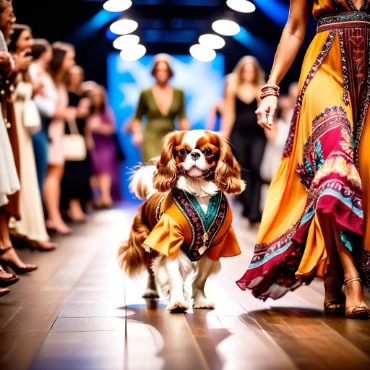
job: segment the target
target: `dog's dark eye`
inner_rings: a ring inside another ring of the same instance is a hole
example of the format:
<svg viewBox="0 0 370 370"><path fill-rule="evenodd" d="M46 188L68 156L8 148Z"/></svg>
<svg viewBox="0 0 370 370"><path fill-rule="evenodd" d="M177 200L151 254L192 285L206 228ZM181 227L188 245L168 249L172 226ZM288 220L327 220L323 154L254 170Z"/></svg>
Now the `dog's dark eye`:
<svg viewBox="0 0 370 370"><path fill-rule="evenodd" d="M181 149L179 152L180 155L182 156L186 156L188 153L189 152L185 149Z"/></svg>
<svg viewBox="0 0 370 370"><path fill-rule="evenodd" d="M213 154L213 153L212 149L208 148L204 150L204 155L207 156L212 156Z"/></svg>

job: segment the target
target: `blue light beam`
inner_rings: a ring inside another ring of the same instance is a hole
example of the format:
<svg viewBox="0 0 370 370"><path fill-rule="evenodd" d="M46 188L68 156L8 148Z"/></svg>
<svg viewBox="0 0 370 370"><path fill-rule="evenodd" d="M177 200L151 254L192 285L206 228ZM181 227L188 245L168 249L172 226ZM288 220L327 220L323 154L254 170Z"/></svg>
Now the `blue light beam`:
<svg viewBox="0 0 370 370"><path fill-rule="evenodd" d="M284 29L288 18L289 12L289 6L281 2L281 0L274 0L272 5L272 1L260 0L254 0L254 4L267 16L277 25Z"/></svg>
<svg viewBox="0 0 370 370"><path fill-rule="evenodd" d="M262 63L271 64L273 60L275 49L272 45L262 40L248 31L243 27L241 27L240 32L232 37L252 52Z"/></svg>
<svg viewBox="0 0 370 370"><path fill-rule="evenodd" d="M103 9L97 13L97 14L77 28L65 39L75 45L76 45L84 41L89 38L103 27L108 23L113 20L119 17L123 13L117 13L109 12Z"/></svg>

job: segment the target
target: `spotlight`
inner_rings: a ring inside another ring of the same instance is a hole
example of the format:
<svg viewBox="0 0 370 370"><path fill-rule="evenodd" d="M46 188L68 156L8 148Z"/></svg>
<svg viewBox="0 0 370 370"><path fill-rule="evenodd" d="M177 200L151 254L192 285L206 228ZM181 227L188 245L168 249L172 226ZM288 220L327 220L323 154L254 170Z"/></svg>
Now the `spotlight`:
<svg viewBox="0 0 370 370"><path fill-rule="evenodd" d="M216 55L216 52L212 49L208 47L203 46L199 44L195 44L197 45L193 45L190 49L190 54L197 60L203 62L210 62L215 59Z"/></svg>
<svg viewBox="0 0 370 370"><path fill-rule="evenodd" d="M137 35L125 35L117 38L113 43L113 45L116 49L121 50L125 49L125 48L137 45L139 43L140 39Z"/></svg>
<svg viewBox="0 0 370 370"><path fill-rule="evenodd" d="M132 1L130 0L109 0L104 3L103 7L106 11L113 12L121 12L128 9L132 6Z"/></svg>
<svg viewBox="0 0 370 370"><path fill-rule="evenodd" d="M227 0L226 3L230 8L236 11L244 13L250 13L255 11L256 10L256 6L251 2L246 0Z"/></svg>
<svg viewBox="0 0 370 370"><path fill-rule="evenodd" d="M213 30L218 33L225 36L233 36L239 33L240 31L240 27L236 22L229 20L223 19L225 20L219 20L214 22L212 25Z"/></svg>
<svg viewBox="0 0 370 370"><path fill-rule="evenodd" d="M220 49L224 47L226 43L224 39L221 37L217 35L211 34L203 34L205 35L201 35L199 39L199 44L203 46L208 47L212 49Z"/></svg>
<svg viewBox="0 0 370 370"><path fill-rule="evenodd" d="M127 19L122 19L115 22L110 26L110 30L114 33L119 35L123 35L131 33L135 31L138 27L138 23L135 21Z"/></svg>
<svg viewBox="0 0 370 370"><path fill-rule="evenodd" d="M124 61L135 61L139 59L145 55L146 54L146 50L145 46L139 44L128 48L121 51L120 56Z"/></svg>

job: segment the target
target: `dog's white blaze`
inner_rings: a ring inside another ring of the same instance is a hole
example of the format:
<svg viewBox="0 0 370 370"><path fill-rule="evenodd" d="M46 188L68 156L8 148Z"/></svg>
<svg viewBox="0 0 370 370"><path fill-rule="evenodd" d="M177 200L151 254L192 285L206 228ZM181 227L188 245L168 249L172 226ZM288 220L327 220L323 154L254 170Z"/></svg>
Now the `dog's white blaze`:
<svg viewBox="0 0 370 370"><path fill-rule="evenodd" d="M198 140L204 136L205 136L205 131L203 130L191 130L193 131L188 131L184 136L182 142L187 144L193 149L195 149L197 144Z"/></svg>

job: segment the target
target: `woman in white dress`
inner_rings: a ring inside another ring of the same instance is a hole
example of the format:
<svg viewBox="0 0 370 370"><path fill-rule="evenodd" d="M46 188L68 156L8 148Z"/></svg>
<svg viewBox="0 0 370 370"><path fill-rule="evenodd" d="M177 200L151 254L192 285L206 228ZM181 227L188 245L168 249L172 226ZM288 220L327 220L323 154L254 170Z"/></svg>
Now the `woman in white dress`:
<svg viewBox="0 0 370 370"><path fill-rule="evenodd" d="M67 72L75 63L75 53L72 45L60 42L52 44L53 57L49 67L49 72L54 84L54 95L56 99L55 109L48 131L49 137L51 141L49 148L48 159L48 168L44 186L44 199L47 212L47 219L46 224L49 229L64 235L72 233L72 230L64 223L60 210L60 204L61 182L63 177L64 169L63 137L65 130L65 123L67 119L75 119L77 112L77 108L68 107L68 95L65 83L65 77Z"/></svg>
<svg viewBox="0 0 370 370"><path fill-rule="evenodd" d="M9 220L9 197L19 192L20 186L11 145L9 139L7 129L10 129L11 122L5 122L1 109L0 111L0 297L10 292L6 287L15 283L19 280L15 275L9 274L2 269L2 264L10 266L15 270L22 273L36 270L37 266L24 264L18 256L11 243L8 226ZM5 94L4 86L8 77L13 71L15 67L14 61L8 52L6 43L11 33L15 19L11 1L5 0L0 0L0 78L1 100L5 99ZM27 58L22 55L17 61L18 65L27 64L28 62ZM6 102L1 101L2 105Z"/></svg>
<svg viewBox="0 0 370 370"><path fill-rule="evenodd" d="M43 88L41 84L33 84L28 73L28 67L27 69L19 71L16 77L16 86L14 94L14 104L16 119L16 125L19 145L21 181L24 185L20 195L20 209L22 217L20 221L11 222L11 227L14 229L16 237L24 238L26 242L42 251L49 251L55 249L56 245L50 241L46 228L41 196L39 189L32 138L32 133L29 128L25 126L24 118L26 106L26 101L32 99L33 95L41 93ZM11 41L9 45L9 51L15 55L19 55L25 51L30 51L33 44L33 39L31 31L29 27L25 25L14 25Z"/></svg>

